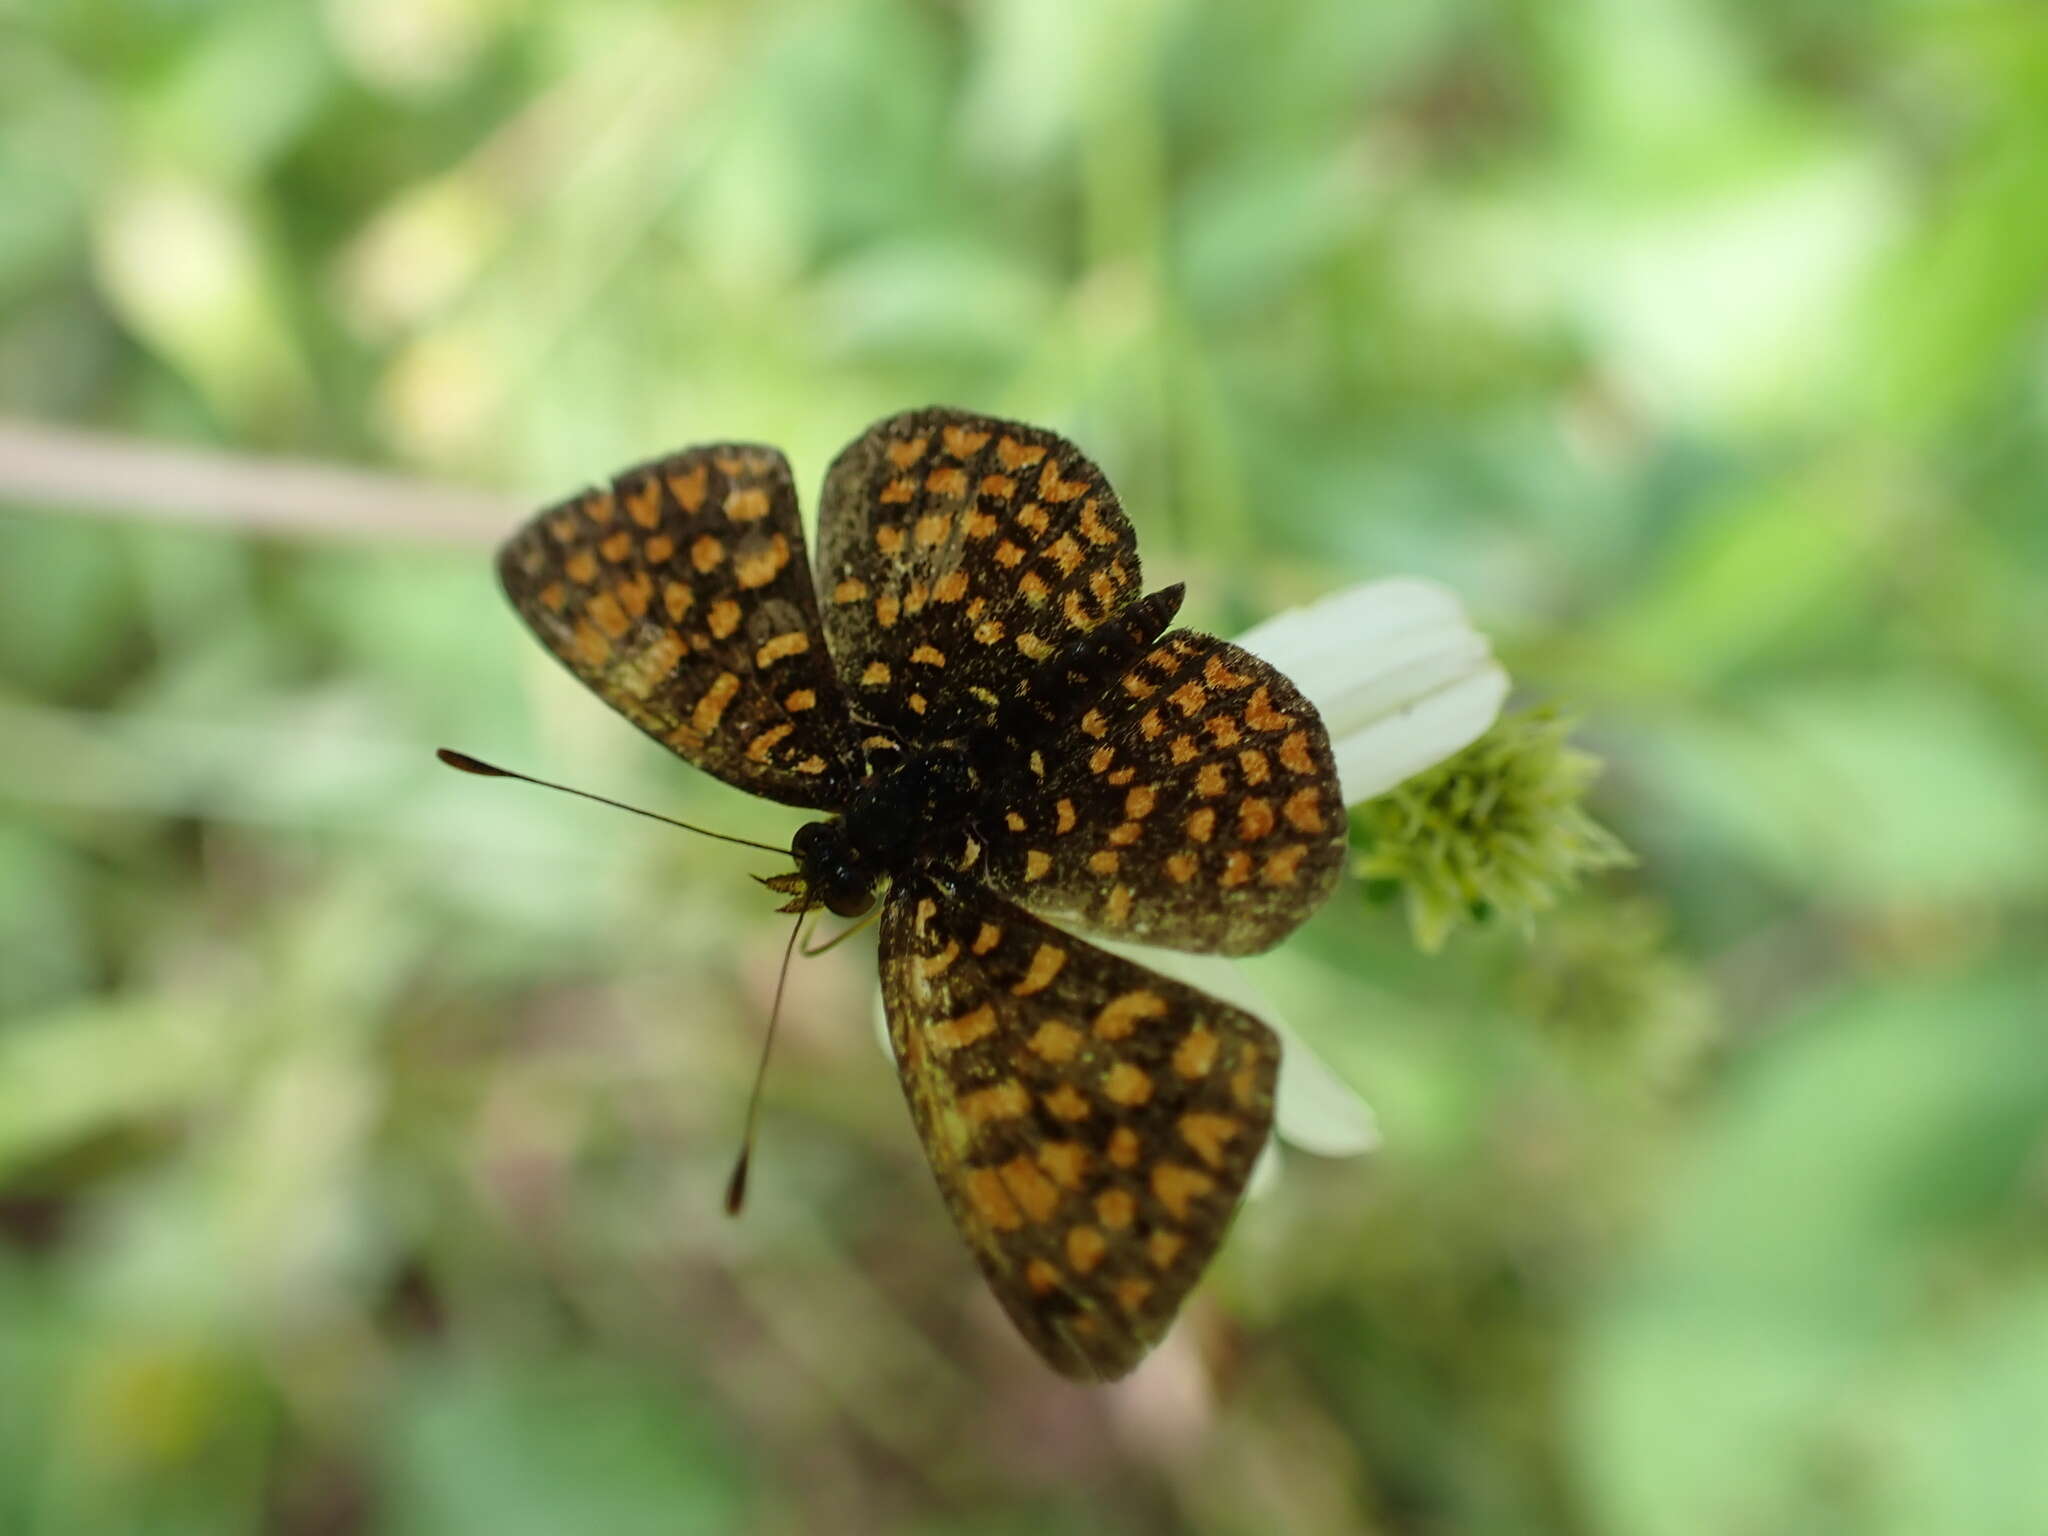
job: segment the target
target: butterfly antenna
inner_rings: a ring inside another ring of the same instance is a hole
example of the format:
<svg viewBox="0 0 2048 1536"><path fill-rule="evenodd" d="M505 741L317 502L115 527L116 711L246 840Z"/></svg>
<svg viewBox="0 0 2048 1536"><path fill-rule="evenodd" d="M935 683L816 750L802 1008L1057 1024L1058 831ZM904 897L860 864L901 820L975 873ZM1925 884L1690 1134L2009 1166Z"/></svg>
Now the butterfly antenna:
<svg viewBox="0 0 2048 1536"><path fill-rule="evenodd" d="M777 1028L785 985L798 938L810 909L806 904L799 909L781 963L769 1023L750 1094L744 1122L741 1146L726 1189L725 1209L728 1216L739 1216L744 1206L750 1164L766 1072Z"/></svg>
<svg viewBox="0 0 2048 1536"><path fill-rule="evenodd" d="M602 796L496 766L453 749L439 748L435 755L446 766L477 776L512 779L555 790L619 809L678 828L718 840L785 856L789 855L788 849L714 831Z"/></svg>

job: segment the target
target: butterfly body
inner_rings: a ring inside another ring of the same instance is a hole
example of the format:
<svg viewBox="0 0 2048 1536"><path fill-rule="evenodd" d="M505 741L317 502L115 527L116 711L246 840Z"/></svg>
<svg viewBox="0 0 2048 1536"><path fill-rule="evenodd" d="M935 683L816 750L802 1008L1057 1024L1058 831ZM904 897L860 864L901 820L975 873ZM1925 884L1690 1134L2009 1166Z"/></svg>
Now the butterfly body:
<svg viewBox="0 0 2048 1536"><path fill-rule="evenodd" d="M879 960L891 1038L914 1120L946 1203L996 1296L1029 1343L1058 1371L1087 1380L1123 1375L1163 1333L1223 1236L1270 1125L1279 1043L1253 1016L1073 935L1074 927L1173 948L1239 954L1271 947L1330 894L1344 859L1345 817L1326 735L1311 704L1268 664L1217 638L1171 626L1183 598L1178 585L1142 597L1135 537L1101 471L1055 433L936 407L878 421L837 458L826 476L815 583L786 461L760 445L714 444L637 467L534 518L501 551L498 570L515 607L555 656L627 718L695 765L751 792L820 813L791 840L795 871L767 881L794 901L855 917L883 899Z"/></svg>
<svg viewBox="0 0 2048 1536"><path fill-rule="evenodd" d="M1175 585L1133 604L1118 620L1066 644L1001 701L992 715L965 728L957 739L938 743L905 757L897 747L851 797L840 816L800 827L791 845L799 879L790 894L815 900L839 916L858 917L870 908L879 887L923 865L969 871L992 836L988 829L1018 797L1018 779L1031 773L1032 755L1056 749L1073 722L1165 628L1180 605L1183 589Z"/></svg>

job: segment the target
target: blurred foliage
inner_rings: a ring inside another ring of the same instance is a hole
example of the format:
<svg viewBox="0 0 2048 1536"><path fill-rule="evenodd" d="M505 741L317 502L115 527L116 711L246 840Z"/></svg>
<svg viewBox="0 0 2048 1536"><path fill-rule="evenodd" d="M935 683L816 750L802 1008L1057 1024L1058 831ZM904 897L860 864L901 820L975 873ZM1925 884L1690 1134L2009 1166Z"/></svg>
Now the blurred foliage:
<svg viewBox="0 0 2048 1536"><path fill-rule="evenodd" d="M1291 1157L1155 1364L1110 1393L1053 1381L1007 1334L950 1232L869 1029L871 952L854 943L798 973L747 1221L717 1216L719 1188L782 938L736 852L434 768L446 741L754 836L791 819L683 771L557 675L498 602L482 544L299 542L10 504L0 538L0 1532L739 1531L2036 1532L2048 1529L2048 964L2048 11L2033 0L1388 0L1018 1L15 0L0 7L0 409L164 440L380 464L541 497L677 443L730 435L785 444L808 486L837 445L885 410L941 399L1057 424L1101 458L1135 514L1152 575L1190 581L1190 617L1226 629L1345 580L1419 571L1464 592L1531 700L1563 699L1609 764L1591 807L1641 857L1524 934L1498 923L1419 956L1398 911L1341 899L1257 973L1292 1021L1378 1109L1386 1145L1363 1163Z"/></svg>

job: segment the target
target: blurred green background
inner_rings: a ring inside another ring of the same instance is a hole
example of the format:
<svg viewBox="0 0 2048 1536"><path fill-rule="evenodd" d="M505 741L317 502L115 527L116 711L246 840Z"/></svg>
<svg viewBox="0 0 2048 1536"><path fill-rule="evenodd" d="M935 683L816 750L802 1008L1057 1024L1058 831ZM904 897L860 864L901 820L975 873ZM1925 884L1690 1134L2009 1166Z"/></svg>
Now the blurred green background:
<svg viewBox="0 0 2048 1536"><path fill-rule="evenodd" d="M2048 25L2031 0L1327 0L905 0L660 4L645 0L17 0L0 6L0 413L240 460L232 507L184 459L138 474L76 439L0 441L0 1532L395 1533L607 1531L1829 1533L2048 1532ZM519 508L681 443L733 435L785 445L808 496L831 452L875 416L938 400L1024 417L1071 432L1122 489L1155 580L1188 580L1191 618L1226 631L1343 582L1408 571L1455 585L1531 700L1562 702L1609 765L1591 808L1640 854L1535 927L1485 926L1424 959L1398 915L1350 886L1262 972L1297 1027L1379 1110L1386 1146L1357 1162L1289 1157L1153 1366L1114 1392L1067 1387L1010 1338L946 1222L871 1029L872 947L852 943L796 975L747 1219L717 1209L783 934L742 855L570 801L438 771L443 741L744 834L786 835L796 819L685 771L560 675L499 600L487 554ZM320 512L280 455L404 477Z"/></svg>

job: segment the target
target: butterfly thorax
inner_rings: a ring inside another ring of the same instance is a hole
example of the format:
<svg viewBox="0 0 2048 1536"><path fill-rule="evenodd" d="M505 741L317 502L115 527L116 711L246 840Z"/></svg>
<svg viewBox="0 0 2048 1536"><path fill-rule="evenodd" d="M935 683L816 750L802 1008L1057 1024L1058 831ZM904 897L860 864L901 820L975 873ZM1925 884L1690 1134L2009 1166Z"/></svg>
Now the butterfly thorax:
<svg viewBox="0 0 2048 1536"><path fill-rule="evenodd" d="M986 839L975 825L983 815L1000 815L1019 779L1040 771L1045 754L1056 751L1088 708L1169 625L1180 605L1184 588L1176 584L1133 603L1120 616L1048 657L1020 691L998 701L952 739L917 752L868 778L839 816L802 826L791 844L802 898L848 918L868 912L881 885L922 864L956 865Z"/></svg>

